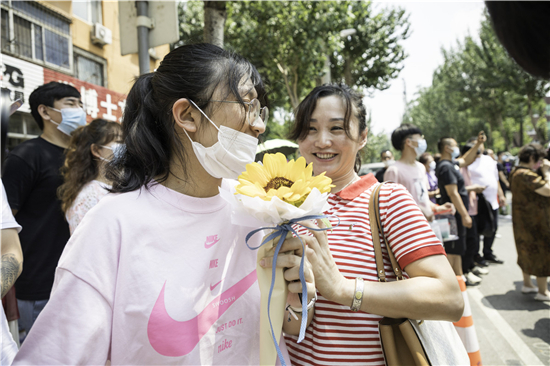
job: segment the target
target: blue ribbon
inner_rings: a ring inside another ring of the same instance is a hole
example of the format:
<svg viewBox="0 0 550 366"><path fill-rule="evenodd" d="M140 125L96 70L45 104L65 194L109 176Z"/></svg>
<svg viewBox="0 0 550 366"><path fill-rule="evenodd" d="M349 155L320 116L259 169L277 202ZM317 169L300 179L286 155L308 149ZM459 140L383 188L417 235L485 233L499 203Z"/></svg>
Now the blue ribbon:
<svg viewBox="0 0 550 366"><path fill-rule="evenodd" d="M302 254L300 264L299 276L302 287L301 301L302 303L302 318L298 342L299 344L304 338L307 325L308 314L307 305L307 289L304 274L304 265L305 249L303 241L291 225L298 225L310 230L319 231L325 231L333 228L311 228L299 223L301 221L321 219L330 217L326 215L312 215L290 220L275 227L264 227L251 231L246 237L246 244L250 250L257 250L263 245L278 237L280 238L275 249L272 265L272 278L268 300L268 317L271 329L272 337L280 360L282 365L286 366L283 356L274 333L270 315L270 303L274 286L276 271L276 263L279 252L288 233L291 232L298 237L302 246ZM257 233L264 230L274 230L258 247L252 247L247 243L251 237ZM341 223L337 216L338 222L337 226Z"/></svg>

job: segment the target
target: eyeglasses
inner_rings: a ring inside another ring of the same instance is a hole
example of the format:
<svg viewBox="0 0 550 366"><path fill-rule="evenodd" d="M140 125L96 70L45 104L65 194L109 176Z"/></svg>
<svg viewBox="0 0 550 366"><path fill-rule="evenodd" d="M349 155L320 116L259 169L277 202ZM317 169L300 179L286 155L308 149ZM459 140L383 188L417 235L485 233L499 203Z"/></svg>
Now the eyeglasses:
<svg viewBox="0 0 550 366"><path fill-rule="evenodd" d="M258 99L254 98L249 102L242 102L248 106L247 115L248 122L250 126L254 127L259 116L266 125L269 117L269 111L268 107L261 107L261 103ZM211 102L230 103L237 103L242 104L237 101L214 100L210 100Z"/></svg>

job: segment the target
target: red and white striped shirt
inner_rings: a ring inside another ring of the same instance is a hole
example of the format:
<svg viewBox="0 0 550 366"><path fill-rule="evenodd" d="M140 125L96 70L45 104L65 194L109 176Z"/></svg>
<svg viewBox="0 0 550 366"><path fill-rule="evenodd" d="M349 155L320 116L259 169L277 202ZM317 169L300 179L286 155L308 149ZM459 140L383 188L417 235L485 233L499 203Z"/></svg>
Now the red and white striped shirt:
<svg viewBox="0 0 550 366"><path fill-rule="evenodd" d="M293 365L336 365L340 364L375 365L385 366L384 360L380 344L378 326L381 316L364 312L352 312L349 307L329 301L318 293L314 317L306 332L305 340L297 344L297 336L286 335L285 340ZM374 252L369 220L369 198L377 182L375 176L370 174L336 194L329 194L330 209L324 214L337 216L340 220L340 225L327 233L331 252L341 273L348 279L362 278L367 281L378 281ZM401 268L421 258L433 255L445 254L443 247L436 237L410 194L403 186L396 184L385 184L380 191L380 214L384 230ZM382 236L381 238L385 269L388 280L395 280ZM310 234L306 229L300 228L299 232L302 236ZM339 221L334 217L330 217L331 224L335 226Z"/></svg>

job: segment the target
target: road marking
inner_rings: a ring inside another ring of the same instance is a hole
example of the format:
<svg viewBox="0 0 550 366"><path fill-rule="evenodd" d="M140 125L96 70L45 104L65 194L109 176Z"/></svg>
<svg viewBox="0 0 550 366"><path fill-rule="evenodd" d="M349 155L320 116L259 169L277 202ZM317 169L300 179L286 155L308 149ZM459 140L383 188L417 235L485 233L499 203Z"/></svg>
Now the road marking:
<svg viewBox="0 0 550 366"><path fill-rule="evenodd" d="M535 366L546 366L531 350L527 344L522 340L493 306L488 302L482 302L484 295L477 289L468 288L469 297L472 301L476 302L491 322L500 333L521 360L524 365Z"/></svg>

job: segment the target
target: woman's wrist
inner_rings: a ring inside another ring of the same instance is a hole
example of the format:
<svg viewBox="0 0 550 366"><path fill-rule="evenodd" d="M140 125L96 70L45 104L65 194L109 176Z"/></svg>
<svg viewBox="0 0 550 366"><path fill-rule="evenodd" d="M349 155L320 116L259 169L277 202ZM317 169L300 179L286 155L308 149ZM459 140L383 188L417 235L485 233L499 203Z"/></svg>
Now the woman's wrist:
<svg viewBox="0 0 550 366"><path fill-rule="evenodd" d="M355 286L356 282L355 279L348 279L344 277L341 282L340 285L336 286L336 290L334 293L333 298L329 298L328 300L332 301L339 304L349 307L352 303L355 293Z"/></svg>

